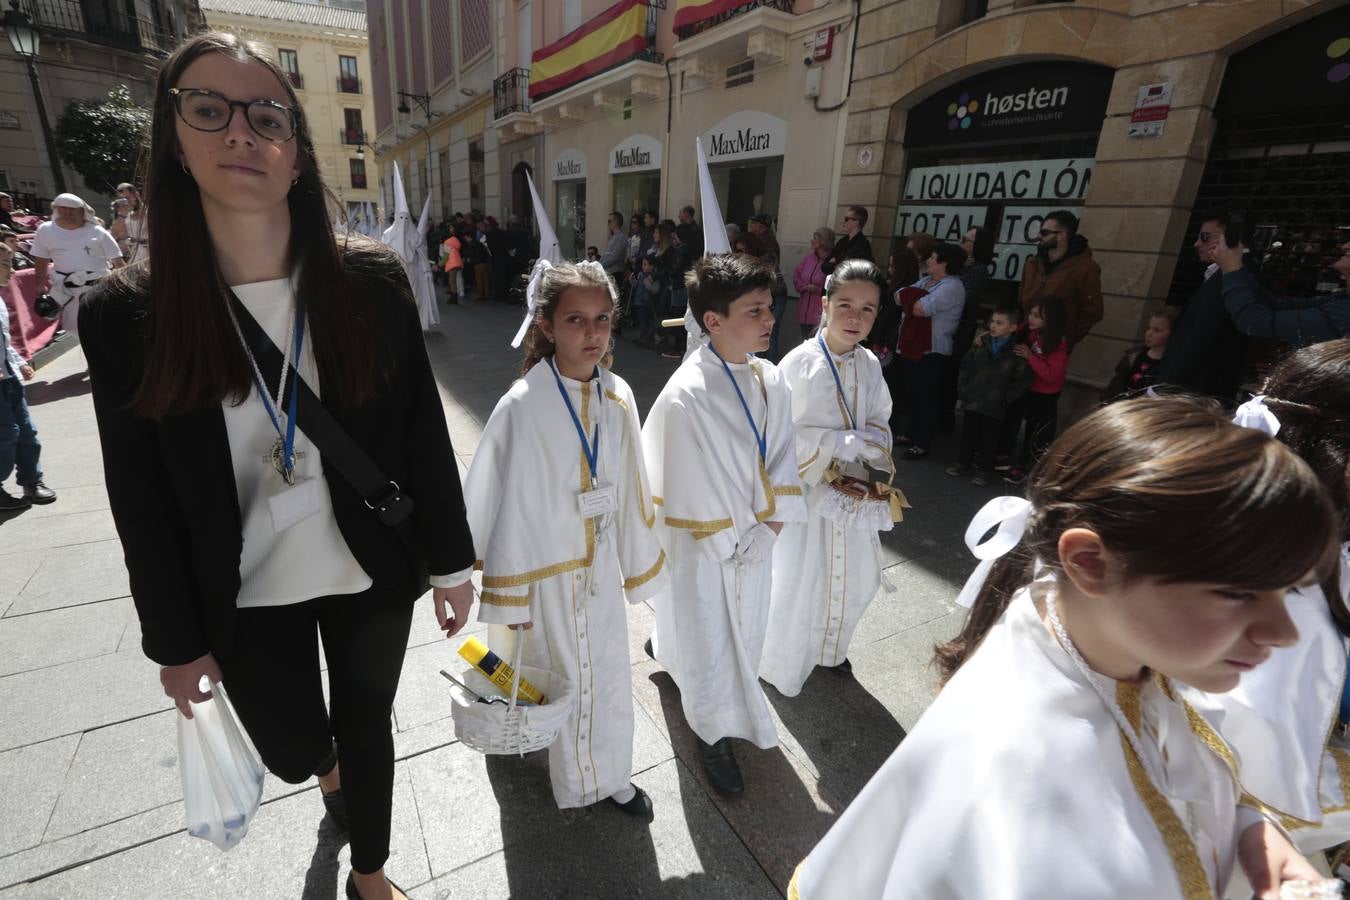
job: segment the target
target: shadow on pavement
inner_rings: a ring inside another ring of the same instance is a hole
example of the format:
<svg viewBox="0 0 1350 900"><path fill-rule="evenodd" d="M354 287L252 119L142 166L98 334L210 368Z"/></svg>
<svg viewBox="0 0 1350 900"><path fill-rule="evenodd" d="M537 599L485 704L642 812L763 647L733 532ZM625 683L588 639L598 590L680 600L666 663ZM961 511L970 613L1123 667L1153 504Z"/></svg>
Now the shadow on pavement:
<svg viewBox="0 0 1350 900"><path fill-rule="evenodd" d="M339 851L347 843L346 835L325 815L321 821L316 834L317 841L305 879L301 900L331 900L342 893L339 888Z"/></svg>
<svg viewBox="0 0 1350 900"><path fill-rule="evenodd" d="M53 382L45 382L41 381L30 384L25 388L29 405L35 406L88 394L91 388L87 372L82 371L68 375Z"/></svg>

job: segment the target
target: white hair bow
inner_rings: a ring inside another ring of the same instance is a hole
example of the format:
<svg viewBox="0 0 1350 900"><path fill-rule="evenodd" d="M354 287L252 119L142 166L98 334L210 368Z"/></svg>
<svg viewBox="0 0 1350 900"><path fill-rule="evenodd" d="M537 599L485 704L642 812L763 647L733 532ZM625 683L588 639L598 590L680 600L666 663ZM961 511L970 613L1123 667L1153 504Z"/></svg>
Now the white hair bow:
<svg viewBox="0 0 1350 900"><path fill-rule="evenodd" d="M974 556L981 560L964 585L956 601L961 607L972 608L996 560L1020 544L1033 509L1032 504L1022 497L1002 496L992 499L976 513L965 533L965 543ZM981 538L996 525L998 530L986 541L981 542Z"/></svg>
<svg viewBox="0 0 1350 900"><path fill-rule="evenodd" d="M578 270L591 272L594 275L604 280L608 288L612 300L617 306L619 299L616 288L613 281L603 267L598 261L586 260L575 263Z"/></svg>
<svg viewBox="0 0 1350 900"><path fill-rule="evenodd" d="M1256 395L1238 407L1232 420L1234 424L1242 427L1254 429L1273 437L1278 434L1281 424L1279 420L1266 404L1264 395Z"/></svg>
<svg viewBox="0 0 1350 900"><path fill-rule="evenodd" d="M530 275L526 289L526 314L518 330L511 343L511 348L519 348L528 329L535 317L538 304L537 298L539 286L546 271L553 266L546 258L539 258L535 263Z"/></svg>

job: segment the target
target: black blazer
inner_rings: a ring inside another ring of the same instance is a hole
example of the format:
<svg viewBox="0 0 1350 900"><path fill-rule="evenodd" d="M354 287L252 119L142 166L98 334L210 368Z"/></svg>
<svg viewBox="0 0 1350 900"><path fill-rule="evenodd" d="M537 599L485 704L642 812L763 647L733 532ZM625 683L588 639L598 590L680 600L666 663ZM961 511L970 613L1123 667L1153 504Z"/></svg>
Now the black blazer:
<svg viewBox="0 0 1350 900"><path fill-rule="evenodd" d="M80 338L87 357L111 509L123 548L146 655L161 665L185 664L209 652L227 658L233 648L242 543L242 520L223 411L219 405L150 422L128 409L143 370L147 287L134 276L111 279L85 297L79 317ZM427 590L428 574L450 574L470 567L475 559L458 473L436 383L423 342L418 315L401 265L393 255L358 272L349 267L361 321L351 326L370 330L392 375L369 403L352 410L329 409L342 427L416 504L410 541L380 521L338 471L322 460L338 527L352 553L373 581L372 603L409 604ZM320 381L320 396L334 396L335 389Z"/></svg>
<svg viewBox="0 0 1350 900"><path fill-rule="evenodd" d="M832 252L821 265L821 271L830 275L838 264L848 259L864 259L868 261L874 261L871 243L861 231L850 237L846 235L838 240Z"/></svg>
<svg viewBox="0 0 1350 900"><path fill-rule="evenodd" d="M1236 328L1223 302L1222 293L1223 275L1216 271L1188 301L1173 328L1163 359L1156 370L1155 382L1214 397L1231 404L1239 388L1246 356L1247 338ZM1244 256L1244 268L1255 275L1256 270L1253 262Z"/></svg>

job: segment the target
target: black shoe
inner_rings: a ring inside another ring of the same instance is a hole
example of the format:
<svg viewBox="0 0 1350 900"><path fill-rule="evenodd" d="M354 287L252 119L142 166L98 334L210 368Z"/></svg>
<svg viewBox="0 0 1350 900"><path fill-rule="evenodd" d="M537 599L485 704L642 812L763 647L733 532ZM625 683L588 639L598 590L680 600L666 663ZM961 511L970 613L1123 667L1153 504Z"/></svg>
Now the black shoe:
<svg viewBox="0 0 1350 900"><path fill-rule="evenodd" d="M608 798L616 807L625 813L633 816L650 820L653 815L653 806L649 796L639 787L633 785L636 794L626 802L620 803L612 797Z"/></svg>
<svg viewBox="0 0 1350 900"><path fill-rule="evenodd" d="M734 755L730 738L723 738L710 745L698 738L698 744L705 772L714 790L724 797L733 797L741 795L744 790L743 779Z"/></svg>
<svg viewBox="0 0 1350 900"><path fill-rule="evenodd" d="M9 494L0 487L0 512L17 511L27 509L32 505L32 501L25 495L17 497Z"/></svg>
<svg viewBox="0 0 1350 900"><path fill-rule="evenodd" d="M345 890L346 895L349 900L362 900L361 896L355 882L354 875L350 870L346 881ZM406 899L408 895L404 890L391 880L388 880L391 887L396 897L401 895Z"/></svg>
<svg viewBox="0 0 1350 900"><path fill-rule="evenodd" d="M654 652L654 650L652 638L649 637L645 642L643 646L644 651L648 657L655 661L656 659Z"/></svg>
<svg viewBox="0 0 1350 900"><path fill-rule="evenodd" d="M852 666L850 661L846 658L844 661L834 666L823 667L843 675L850 676L852 675Z"/></svg>
<svg viewBox="0 0 1350 900"><path fill-rule="evenodd" d="M898 455L902 458L908 461L915 461L925 459L928 455L928 451L915 445L910 445L906 451Z"/></svg>
<svg viewBox="0 0 1350 900"><path fill-rule="evenodd" d="M323 804L328 815L336 826L343 831L349 831L349 821L346 803L341 788L327 794L321 790Z"/></svg>
<svg viewBox="0 0 1350 900"><path fill-rule="evenodd" d="M56 499L55 493L45 486L43 482L39 480L33 484L23 486L23 498L32 504L43 505L53 503Z"/></svg>

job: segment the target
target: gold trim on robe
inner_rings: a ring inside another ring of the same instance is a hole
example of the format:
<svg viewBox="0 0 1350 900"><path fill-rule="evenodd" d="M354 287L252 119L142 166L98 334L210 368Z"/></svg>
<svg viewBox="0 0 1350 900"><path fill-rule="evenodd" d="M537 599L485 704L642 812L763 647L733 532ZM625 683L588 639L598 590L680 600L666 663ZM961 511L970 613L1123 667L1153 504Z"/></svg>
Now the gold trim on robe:
<svg viewBox="0 0 1350 900"><path fill-rule="evenodd" d="M666 557L663 550L657 560L651 568L645 572L631 578L625 580L623 586L624 590L633 590L649 582L658 575L664 566L666 561Z"/></svg>

